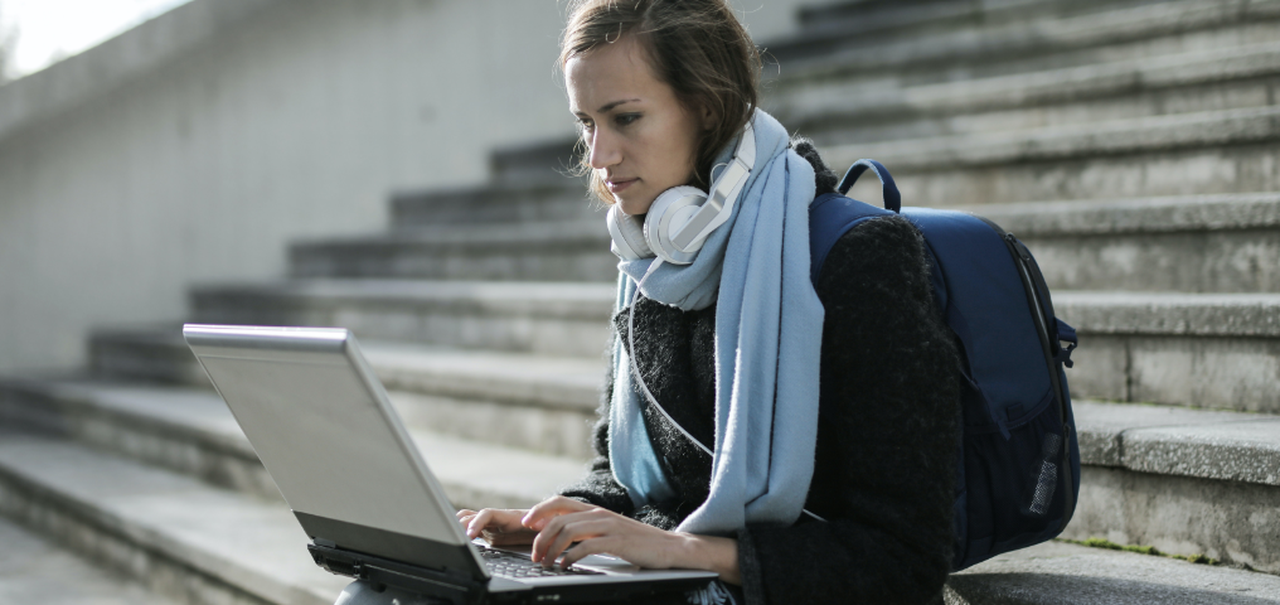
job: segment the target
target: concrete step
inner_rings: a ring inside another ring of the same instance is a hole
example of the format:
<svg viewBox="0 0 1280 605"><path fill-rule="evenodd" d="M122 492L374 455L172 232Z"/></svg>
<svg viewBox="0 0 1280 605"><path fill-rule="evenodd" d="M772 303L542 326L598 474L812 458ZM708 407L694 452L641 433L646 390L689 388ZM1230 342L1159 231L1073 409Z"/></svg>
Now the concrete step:
<svg viewBox="0 0 1280 605"><path fill-rule="evenodd" d="M389 234L346 239L296 243L290 247L290 268L293 278L402 278L522 281L607 281L617 276L617 258L609 252L609 238L602 215L588 221L544 222L498 225L453 225L394 231Z"/></svg>
<svg viewBox="0 0 1280 605"><path fill-rule="evenodd" d="M598 203L587 198L585 186L580 180L565 177L552 163L541 167L551 177L529 182L495 180L487 184L468 188L403 192L392 195L390 203L390 230L414 230L425 226L465 224L475 225L514 224L525 222L569 222L599 220ZM547 146L563 146L565 141L551 141Z"/></svg>
<svg viewBox="0 0 1280 605"><path fill-rule="evenodd" d="M191 293L193 321L204 323L334 326L348 327L363 339L415 342L452 347L539 353L560 356L601 357L610 338L607 326L615 295L615 286L609 283L529 282L478 282L406 280L298 280L273 284L199 287Z"/></svg>
<svg viewBox="0 0 1280 605"><path fill-rule="evenodd" d="M1138 292L1089 292L1058 290L1054 295L1057 314L1080 331L1081 347L1074 353L1075 366L1066 373L1073 393L1080 397L1273 413L1280 413L1280 299L1276 294L1181 294ZM586 457L586 430L592 416L604 363L586 358L541 361L531 355L438 349L370 342L366 347L377 372L392 389L418 395L418 409L432 410L434 421L454 432L478 439L491 435L526 448ZM186 355L175 335L172 346Z"/></svg>
<svg viewBox="0 0 1280 605"><path fill-rule="evenodd" d="M1183 0L1179 1L1082 3L1078 10L1041 11L1042 15L986 20L983 8L975 9L975 16L951 25L941 19L924 27L887 32L882 36L854 32L846 36L801 31L794 39L775 42L766 46L783 67L780 78L838 79L853 74L880 74L919 81L960 80L1091 64L1095 63L1275 41L1280 7L1275 0L1241 3L1228 0Z"/></svg>
<svg viewBox="0 0 1280 605"><path fill-rule="evenodd" d="M1056 290L1104 290L1244 293L1280 293L1280 193L1260 193L1082 201L1043 202L979 206L970 209L992 220L1024 241L1035 255L1049 285Z"/></svg>
<svg viewBox="0 0 1280 605"><path fill-rule="evenodd" d="M1120 543L1153 545L1165 552L1188 555L1198 554L1275 573L1280 569L1275 503L1280 487L1280 417L1077 400L1076 414L1084 467L1080 504L1065 536L1080 539L1097 536ZM261 486L235 485L237 495L206 486L208 480L244 474L224 473L212 475L184 465L199 456L206 458L203 468L230 465L207 459L237 457L249 450L224 407L211 393L84 383L42 386L47 392L60 390L65 400L79 397L97 412L6 399L6 428L61 427L62 434L94 447L92 454L79 445L59 444L116 466L101 469L83 462L70 462L67 467L99 477L138 473L173 475L176 470L184 487L173 492L224 492L224 497L270 504ZM468 441L414 433L425 456L458 505L524 506L583 473L582 463L472 444ZM0 443L0 484L30 493L32 488L14 487L14 474L28 473L27 483L50 472L27 457L13 461L6 448L39 441L46 452L51 439L34 437L8 434ZM204 449L199 455L126 451L118 444L151 440ZM166 472L142 467L134 459L174 469ZM5 513L25 520L25 513L8 508ZM84 419L97 413L97 427ZM13 508L13 497L0 499ZM119 489L129 490L127 479Z"/></svg>
<svg viewBox="0 0 1280 605"><path fill-rule="evenodd" d="M0 416L8 427L70 438L98 449L176 471L212 484L253 494L269 499L279 499L278 491L222 401L212 390L198 390L125 383L96 382L72 379L46 380L26 380L6 379L0 383Z"/></svg>
<svg viewBox="0 0 1280 605"><path fill-rule="evenodd" d="M961 22L1003 23L1013 21L1028 21L1050 15L1061 16L1095 11L1102 7L1134 6L1148 4L1151 0L1122 2L1115 0L1089 0L1069 3L1058 0L989 0L978 3L958 3L947 0L845 0L802 6L797 9L797 20L803 39L791 41L797 45L816 45L824 36L836 39L842 36L867 36L885 34L890 38L897 37L922 26L939 29Z"/></svg>
<svg viewBox="0 0 1280 605"><path fill-rule="evenodd" d="M180 325L158 325L104 328L95 329L89 336L88 374L99 378L119 380L137 380L156 383L185 385L212 388L206 374L193 356L182 337Z"/></svg>
<svg viewBox="0 0 1280 605"><path fill-rule="evenodd" d="M1122 543L1153 542L1163 550L1187 554L1188 543L1215 558L1237 560L1260 569L1280 570L1280 544L1249 524L1259 513L1256 502L1270 502L1280 484L1280 416L1087 401L1077 397L1076 413L1087 487L1077 518L1068 536L1102 535ZM210 391L89 381L8 381L0 399L6 426L23 426L72 437L93 446L181 472L220 485L270 498L276 491L220 399ZM536 422L527 418L503 426L503 410L453 410L456 420L395 389L391 396L455 502L526 503L575 478L582 468L581 458L575 461L458 439L460 426L479 427L491 440L516 445L505 433L513 427ZM1183 496L1218 504L1219 525L1179 529L1182 524L1162 524L1161 517L1133 512L1117 521L1117 511L1132 510L1137 489L1163 489L1166 483L1193 485ZM463 392L488 378L501 381L506 373L476 358L441 361L433 371L447 373L452 362L455 382ZM492 468L512 469L508 472L479 472L465 461L495 459ZM1246 539L1236 533L1247 526L1260 543L1245 548ZM406 351L412 355L406 366L424 362L419 351ZM1127 487L1137 480L1154 481L1154 486ZM539 380L550 383L550 377L530 367ZM1215 536L1232 540L1230 545L1212 542ZM1194 536L1168 534L1173 531L1196 531ZM393 358L396 351L384 351L380 357ZM579 386L582 396L595 389ZM509 387L522 377L507 377ZM398 386L394 377L387 382L393 390ZM585 421L579 436L586 443ZM1236 509L1220 503L1238 502Z"/></svg>
<svg viewBox="0 0 1280 605"><path fill-rule="evenodd" d="M898 179L906 199L934 206L1067 199L1264 191L1280 188L1273 148L1277 136L1275 96L1279 52L1271 36L1265 43L1167 56L932 85L917 85L897 79L814 81L790 78L762 101L765 106L780 111L784 124L822 142L826 161L839 171L860 157L876 157L907 178ZM402 194L393 198L393 229L411 229L433 224L598 221L598 203L588 200L579 179L556 181L553 165L544 169L552 177L534 185L498 179L495 184L466 190ZM485 269L481 262L479 269L509 274L519 268ZM568 144L552 141L548 148Z"/></svg>
<svg viewBox="0 0 1280 605"><path fill-rule="evenodd" d="M157 593L188 603L331 604L346 581L315 566L306 550L307 538L283 503L264 501L245 494L214 488L183 475L144 466L131 460L56 439L9 433L0 442L0 512L108 568L125 571Z"/></svg>
<svg viewBox="0 0 1280 605"><path fill-rule="evenodd" d="M98 605L176 605L182 601L160 595L134 581L122 579L121 575L95 566L50 541L8 521L0 519L0 567L0 603L39 603L47 605L83 605L87 603Z"/></svg>
<svg viewBox="0 0 1280 605"><path fill-rule="evenodd" d="M600 390L606 367L600 358L569 358L488 351L465 351L377 342L367 353L371 363L386 386L408 424L434 432L585 461L593 457L592 432L601 395Z"/></svg>
<svg viewBox="0 0 1280 605"><path fill-rule="evenodd" d="M765 106L786 125L823 143L849 143L1027 129L1061 124L1086 125L1093 122L1273 105L1280 74L1280 45L1269 43L1240 47L1232 47L994 77L925 84L868 76L832 80L780 79Z"/></svg>
<svg viewBox="0 0 1280 605"><path fill-rule="evenodd" d="M1145 402L1280 414L1280 296L1273 294L1193 294L1059 291L1052 296L1058 316L1079 329L1081 346L1073 357L1077 364L1067 372L1072 392L1080 396L1122 401Z"/></svg>
<svg viewBox="0 0 1280 605"><path fill-rule="evenodd" d="M1032 248L1051 286L1058 289L1206 292L1280 292L1280 193L1254 193L980 205L967 209L992 219L1020 237ZM454 226L293 246L291 254L295 277L358 277L483 278L497 280L532 280L607 281L616 277L616 258L608 252L609 238L599 221L557 224L535 223L524 226ZM879 205L879 193L860 188L852 193Z"/></svg>
<svg viewBox="0 0 1280 605"><path fill-rule="evenodd" d="M563 183L561 177L575 174L578 166L576 146L578 142L577 136L549 141L538 141L497 150L490 156L490 172L496 182L526 187L531 186L559 186Z"/></svg>
<svg viewBox="0 0 1280 605"><path fill-rule="evenodd" d="M772 54L782 59L814 59L852 45L886 44L898 40L950 33L962 28L975 29L1074 17L1105 10L1112 11L1151 4L1150 0L1125 1L1113 0L1091 0L1070 3L1057 0L999 0L969 3L952 2L945 0L854 0L841 2L830 2L799 8L797 12L798 34L766 45Z"/></svg>
<svg viewBox="0 0 1280 605"><path fill-rule="evenodd" d="M600 397L600 385L606 366L601 359L564 357L433 347L415 344L361 340L361 347L375 372L400 405L400 412L409 424L428 430L552 454L588 460L592 455L590 434ZM95 377L110 381L135 380L209 388L208 379L184 342L177 326L159 326L128 331L120 330L95 336L93 365L101 369ZM108 371L115 367L128 368L127 372Z"/></svg>
<svg viewBox="0 0 1280 605"><path fill-rule="evenodd" d="M1011 0L974 3L959 3L942 0L917 0L903 1L881 0L847 0L799 7L796 12L800 34L778 42L779 53L807 55L830 51L832 45L837 47L849 37L892 39L928 31L945 30L949 26L979 22L997 23L1015 19L1026 21L1049 15L1060 15L1065 12L1080 12L1089 7L1096 11L1096 5L1112 6L1120 4L1114 0L1082 2L1072 11L1072 5L1054 0Z"/></svg>
<svg viewBox="0 0 1280 605"><path fill-rule="evenodd" d="M1163 557L1080 546L1059 542L1049 542L1000 556L950 576L944 595L946 605L1074 605L1084 603L1095 605L1145 605L1155 603L1210 605L1260 605L1280 602L1280 579L1273 575L1223 567L1192 563Z"/></svg>
<svg viewBox="0 0 1280 605"><path fill-rule="evenodd" d="M1085 400L1076 400L1074 404L1082 464L1158 475L1188 477L1280 487L1280 422L1280 415Z"/></svg>
<svg viewBox="0 0 1280 605"><path fill-rule="evenodd" d="M178 469L224 485L269 494L274 490L260 477L248 480L257 464L216 395L204 391L98 383L66 382L10 383L6 386L8 415L17 421L67 434L158 463L165 460L189 461L204 457L219 457L218 463L197 463ZM1268 484L1280 482L1280 457L1273 450L1280 446L1266 440L1267 434L1280 426L1280 417L1146 405L1112 404L1078 401L1077 413L1085 464L1151 473ZM452 429L434 424L439 415L415 408L416 401L392 390L394 403L411 426L443 431ZM210 453L177 455L158 453L173 445L133 445L166 434L178 445L198 444ZM473 371L475 380L484 380L483 371L459 359L460 376ZM1169 437L1158 431L1145 434L1134 429L1154 427L1180 427ZM1188 438L1205 443L1193 456L1187 456ZM1177 452L1164 458L1142 458L1163 452ZM502 372L495 371L489 376L500 379Z"/></svg>
<svg viewBox="0 0 1280 605"><path fill-rule="evenodd" d="M591 458L591 428L594 424L602 369L601 363L579 359L538 358L498 353L392 347L367 351L405 423L414 430L579 460ZM101 445L156 462L174 459L179 468L221 485L273 495L275 488L260 472L260 465L212 390L100 380L0 381L0 391L14 418L64 434L76 434Z"/></svg>
<svg viewBox="0 0 1280 605"><path fill-rule="evenodd" d="M1121 544L1153 545L1163 552L1190 556L1200 554L1225 562L1275 574L1280 572L1280 510L1274 506L1280 496L1280 416L1182 409L1168 407L1076 401L1075 410L1083 466L1078 508L1062 537L1082 540L1097 536Z"/></svg>
<svg viewBox="0 0 1280 605"><path fill-rule="evenodd" d="M1058 315L1079 330L1083 343L1069 376L1074 391L1090 397L1280 413L1280 298L1275 294L1183 294L1140 292L1057 291L1054 295ZM195 321L214 323L345 326L367 340L383 339L457 347L582 357L601 355L609 337L608 321L614 289L608 284L475 283L318 280L207 290L195 293Z"/></svg>
<svg viewBox="0 0 1280 605"><path fill-rule="evenodd" d="M1280 190L1280 146L1280 107L1263 107L1094 123L1083 129L1071 124L1016 132L959 135L876 143L829 146L822 149L825 160L839 173L861 157L880 159L894 175L905 204L938 207L1077 199L1102 199L1199 194L1244 193Z"/></svg>
<svg viewBox="0 0 1280 605"><path fill-rule="evenodd" d="M25 433L54 436L139 463L165 469L219 488L237 491L264 501L279 500L278 491L220 396L210 391L148 385L94 381L7 381L0 383L0 416L6 420L5 426L22 429ZM416 409L414 400L393 392L392 400L423 455L453 502L459 506L528 506L555 492L556 488L580 478L585 468L583 460L518 449L511 444L486 443L423 429L421 410Z"/></svg>

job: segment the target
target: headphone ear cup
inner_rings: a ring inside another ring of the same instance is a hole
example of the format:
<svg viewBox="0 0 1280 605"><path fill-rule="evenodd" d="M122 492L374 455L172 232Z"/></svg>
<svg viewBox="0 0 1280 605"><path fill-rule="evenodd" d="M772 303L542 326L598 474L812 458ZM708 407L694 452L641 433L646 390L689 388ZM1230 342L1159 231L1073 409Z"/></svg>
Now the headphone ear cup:
<svg viewBox="0 0 1280 605"><path fill-rule="evenodd" d="M680 186L666 190L655 199L648 212L644 224L644 234L648 247L655 255L672 264L685 265L692 263L701 247L701 242L696 242L692 250L684 251L677 249L671 240L674 235L700 208L707 198L707 193L693 186Z"/></svg>
<svg viewBox="0 0 1280 605"><path fill-rule="evenodd" d="M622 212L618 204L613 204L606 214L607 226L612 239L611 251L623 260L638 260L655 256L646 241L643 228L637 219Z"/></svg>

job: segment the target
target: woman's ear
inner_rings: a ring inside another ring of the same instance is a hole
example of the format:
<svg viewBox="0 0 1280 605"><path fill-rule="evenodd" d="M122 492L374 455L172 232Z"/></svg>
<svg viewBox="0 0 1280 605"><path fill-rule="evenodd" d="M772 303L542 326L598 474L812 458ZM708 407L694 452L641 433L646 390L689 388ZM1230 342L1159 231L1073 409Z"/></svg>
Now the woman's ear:
<svg viewBox="0 0 1280 605"><path fill-rule="evenodd" d="M701 104L699 107L698 115L703 131L710 131L714 130L719 121L719 114L707 104Z"/></svg>

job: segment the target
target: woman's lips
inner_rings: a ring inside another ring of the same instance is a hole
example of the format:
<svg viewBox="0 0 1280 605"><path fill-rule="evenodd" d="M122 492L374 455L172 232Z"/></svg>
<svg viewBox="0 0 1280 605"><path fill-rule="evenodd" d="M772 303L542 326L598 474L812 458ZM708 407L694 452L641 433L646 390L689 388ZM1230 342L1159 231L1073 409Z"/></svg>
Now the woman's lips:
<svg viewBox="0 0 1280 605"><path fill-rule="evenodd" d="M639 179L628 179L610 180L606 181L607 186L611 193L617 194L629 187Z"/></svg>

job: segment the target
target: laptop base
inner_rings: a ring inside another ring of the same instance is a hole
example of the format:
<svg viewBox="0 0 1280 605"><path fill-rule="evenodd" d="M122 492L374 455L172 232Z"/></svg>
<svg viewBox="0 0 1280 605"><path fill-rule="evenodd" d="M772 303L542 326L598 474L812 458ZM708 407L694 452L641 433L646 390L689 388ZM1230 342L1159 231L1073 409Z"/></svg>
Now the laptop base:
<svg viewBox="0 0 1280 605"><path fill-rule="evenodd" d="M660 586L643 581L588 585L563 585L530 587L496 577L486 583L455 574L449 574L353 551L312 543L307 547L317 565L332 573L366 581L376 585L391 586L420 596L433 605L543 604L548 603L641 603L658 596L670 598L681 592L704 587L709 581L704 578L664 582Z"/></svg>

